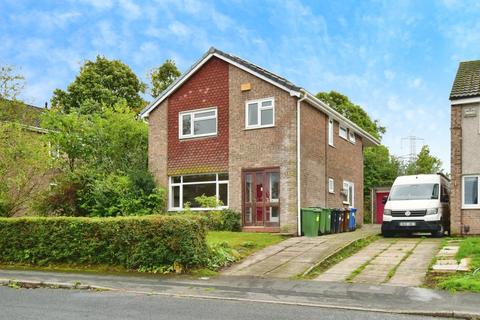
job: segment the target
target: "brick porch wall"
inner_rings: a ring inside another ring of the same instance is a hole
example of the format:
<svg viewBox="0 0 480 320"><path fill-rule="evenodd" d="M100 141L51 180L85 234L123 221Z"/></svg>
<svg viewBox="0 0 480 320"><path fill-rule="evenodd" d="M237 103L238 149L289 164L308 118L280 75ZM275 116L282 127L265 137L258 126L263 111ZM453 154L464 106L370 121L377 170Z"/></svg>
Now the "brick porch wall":
<svg viewBox="0 0 480 320"><path fill-rule="evenodd" d="M280 225L282 231L296 233L297 227L296 184L296 99L292 97L286 92L230 64L229 69L229 104L230 108L229 171L229 199L230 207L240 211L242 207L242 183L241 179L242 169L280 166ZM275 97L275 127L249 130L245 130L245 103L248 100L266 98ZM251 83L251 90L242 92L241 83Z"/></svg>

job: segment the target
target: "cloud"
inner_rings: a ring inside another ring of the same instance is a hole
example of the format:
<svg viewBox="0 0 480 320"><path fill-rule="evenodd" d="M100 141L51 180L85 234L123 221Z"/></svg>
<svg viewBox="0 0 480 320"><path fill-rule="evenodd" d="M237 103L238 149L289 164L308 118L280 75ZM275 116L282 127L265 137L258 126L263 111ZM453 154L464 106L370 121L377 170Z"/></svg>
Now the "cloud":
<svg viewBox="0 0 480 320"><path fill-rule="evenodd" d="M124 16L128 19L136 19L140 17L142 12L140 6L129 0L119 0L119 5L120 7L123 11Z"/></svg>

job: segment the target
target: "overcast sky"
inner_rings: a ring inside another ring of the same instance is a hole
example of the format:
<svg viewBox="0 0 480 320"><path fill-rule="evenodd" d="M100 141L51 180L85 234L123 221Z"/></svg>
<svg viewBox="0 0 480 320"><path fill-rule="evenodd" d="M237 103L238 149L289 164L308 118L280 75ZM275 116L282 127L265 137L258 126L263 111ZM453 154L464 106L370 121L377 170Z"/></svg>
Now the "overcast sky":
<svg viewBox="0 0 480 320"><path fill-rule="evenodd" d="M397 155L409 154L408 143L401 138L412 135L424 139L423 143L430 145L433 153L441 158L448 172L450 161L450 113L448 96L459 61L480 59L480 2L447 0L443 1L261 1L257 0L205 1L196 0L174 1L92 0L42 1L1 0L0 5L0 64L12 64L28 79L23 98L28 102L40 105L49 100L55 88L65 88L73 79L83 61L99 54L124 61L145 81L147 72L169 58L174 59L181 71L185 70L212 46L237 55L279 74L312 92L335 90L347 95L388 129L382 141Z"/></svg>

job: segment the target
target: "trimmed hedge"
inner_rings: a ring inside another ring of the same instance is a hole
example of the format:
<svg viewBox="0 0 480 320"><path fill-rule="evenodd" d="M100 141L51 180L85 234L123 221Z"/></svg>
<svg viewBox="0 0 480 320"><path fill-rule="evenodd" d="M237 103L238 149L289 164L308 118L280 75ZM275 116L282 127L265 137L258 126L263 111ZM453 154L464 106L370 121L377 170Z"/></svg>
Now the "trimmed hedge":
<svg viewBox="0 0 480 320"><path fill-rule="evenodd" d="M241 231L241 217L239 212L229 209L225 209L221 210L216 210L196 213L202 217L203 221L206 226L208 230L215 231Z"/></svg>
<svg viewBox="0 0 480 320"><path fill-rule="evenodd" d="M79 264L98 264L120 266L130 269L151 269L180 264L184 269L205 264L208 257L209 251L206 241L206 229L202 220L193 216L163 216L155 215L142 217L92 218L70 217L52 217L0 218L0 262L7 263L24 263L38 265L45 265L58 263Z"/></svg>

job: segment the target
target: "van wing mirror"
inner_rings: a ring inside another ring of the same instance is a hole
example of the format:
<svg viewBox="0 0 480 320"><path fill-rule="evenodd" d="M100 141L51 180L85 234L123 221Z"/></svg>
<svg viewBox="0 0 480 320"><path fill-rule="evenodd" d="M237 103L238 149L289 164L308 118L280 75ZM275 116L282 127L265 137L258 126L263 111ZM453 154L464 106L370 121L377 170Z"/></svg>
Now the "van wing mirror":
<svg viewBox="0 0 480 320"><path fill-rule="evenodd" d="M382 204L386 204L388 200L388 196L383 196L382 200Z"/></svg>

